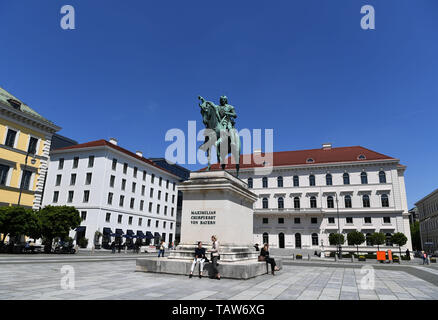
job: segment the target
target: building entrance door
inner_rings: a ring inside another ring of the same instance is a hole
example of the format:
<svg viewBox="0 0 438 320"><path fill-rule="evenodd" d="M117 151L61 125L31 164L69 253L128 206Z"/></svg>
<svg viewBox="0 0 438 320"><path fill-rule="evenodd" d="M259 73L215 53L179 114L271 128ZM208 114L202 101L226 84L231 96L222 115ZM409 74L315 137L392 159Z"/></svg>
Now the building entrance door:
<svg viewBox="0 0 438 320"><path fill-rule="evenodd" d="M301 248L301 235L300 233L296 233L295 236L295 248Z"/></svg>
<svg viewBox="0 0 438 320"><path fill-rule="evenodd" d="M278 238L279 236L279 248L285 248L284 233L279 233Z"/></svg>

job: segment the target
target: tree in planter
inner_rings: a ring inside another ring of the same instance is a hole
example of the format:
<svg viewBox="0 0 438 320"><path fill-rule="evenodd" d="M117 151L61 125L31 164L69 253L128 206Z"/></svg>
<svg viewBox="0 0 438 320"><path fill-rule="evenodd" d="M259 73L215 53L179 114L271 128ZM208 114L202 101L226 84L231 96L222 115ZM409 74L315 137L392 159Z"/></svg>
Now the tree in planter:
<svg viewBox="0 0 438 320"><path fill-rule="evenodd" d="M329 243L330 245L334 245L338 247L338 249L340 245L344 244L345 240L344 236L343 234L333 233L329 235Z"/></svg>
<svg viewBox="0 0 438 320"><path fill-rule="evenodd" d="M51 253L53 238L58 237L62 239L66 239L71 229L73 229L79 226L81 222L81 218L78 210L73 207L69 206L47 206L38 212L41 225L41 233L45 239L45 246L44 251L47 253Z"/></svg>
<svg viewBox="0 0 438 320"><path fill-rule="evenodd" d="M12 244L17 241L19 241L19 237L23 235L31 236L34 238L40 238L40 227L37 215L32 209L26 209L22 207L2 207L0 213L0 233L3 233L2 244L4 243L5 238L9 235L11 245Z"/></svg>
<svg viewBox="0 0 438 320"><path fill-rule="evenodd" d="M96 230L94 238L94 243L95 247L98 246L100 246L100 238L102 237L102 233L100 231Z"/></svg>
<svg viewBox="0 0 438 320"><path fill-rule="evenodd" d="M81 248L86 248L88 245L88 239L84 237L83 237L79 239L78 243Z"/></svg>
<svg viewBox="0 0 438 320"><path fill-rule="evenodd" d="M348 245L355 245L357 248L357 255L359 255L358 248L359 245L365 242L365 237L361 232L357 231L353 231L347 234Z"/></svg>
<svg viewBox="0 0 438 320"><path fill-rule="evenodd" d="M405 245L407 241L407 238L403 233L399 232L394 234L393 234L391 238L392 243L393 243L399 246L399 250L400 256L401 258L401 246Z"/></svg>
<svg viewBox="0 0 438 320"><path fill-rule="evenodd" d="M371 235L371 241L372 245L377 245L378 247L378 252L379 250L379 246L385 244L386 240L386 237L384 233L378 232L376 232Z"/></svg>

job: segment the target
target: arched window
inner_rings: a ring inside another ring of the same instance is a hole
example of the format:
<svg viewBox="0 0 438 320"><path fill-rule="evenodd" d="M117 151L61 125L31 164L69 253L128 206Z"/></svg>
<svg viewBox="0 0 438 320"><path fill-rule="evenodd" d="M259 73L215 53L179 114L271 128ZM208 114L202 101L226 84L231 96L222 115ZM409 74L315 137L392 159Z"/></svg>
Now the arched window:
<svg viewBox="0 0 438 320"><path fill-rule="evenodd" d="M279 197L278 200L278 207L279 209L283 209L284 207L284 201L283 197Z"/></svg>
<svg viewBox="0 0 438 320"><path fill-rule="evenodd" d="M352 206L351 196L350 195L346 195L344 196L345 208L351 208Z"/></svg>
<svg viewBox="0 0 438 320"><path fill-rule="evenodd" d="M312 236L312 245L314 246L318 246L318 235L317 233L313 233Z"/></svg>
<svg viewBox="0 0 438 320"><path fill-rule="evenodd" d="M392 235L390 233L386 233L386 243L385 241L386 246L393 246L392 239Z"/></svg>
<svg viewBox="0 0 438 320"><path fill-rule="evenodd" d="M367 175L367 173L366 172L362 172L361 175L361 184L368 184Z"/></svg>
<svg viewBox="0 0 438 320"><path fill-rule="evenodd" d="M311 186L315 186L315 177L314 175L310 175L309 178L309 185Z"/></svg>
<svg viewBox="0 0 438 320"><path fill-rule="evenodd" d="M267 198L263 198L262 201L262 205L264 209L267 209L268 207L268 199Z"/></svg>
<svg viewBox="0 0 438 320"><path fill-rule="evenodd" d="M372 234L368 233L366 235L366 245L368 246L372 246L371 235Z"/></svg>
<svg viewBox="0 0 438 320"><path fill-rule="evenodd" d="M333 196L328 196L327 199L327 208L334 208L334 203Z"/></svg>
<svg viewBox="0 0 438 320"><path fill-rule="evenodd" d="M267 177L263 177L262 180L262 187L264 188L268 188L268 181Z"/></svg>
<svg viewBox="0 0 438 320"><path fill-rule="evenodd" d="M332 185L332 175L330 174L326 174L326 185Z"/></svg>
<svg viewBox="0 0 438 320"><path fill-rule="evenodd" d="M389 200L388 195L384 194L382 194L381 197L381 201L382 207L389 207Z"/></svg>
<svg viewBox="0 0 438 320"><path fill-rule="evenodd" d="M269 236L267 232L263 233L263 244L269 244Z"/></svg>
<svg viewBox="0 0 438 320"><path fill-rule="evenodd" d="M370 201L369 196L365 194L364 196L363 194L363 207L370 207Z"/></svg>
<svg viewBox="0 0 438 320"><path fill-rule="evenodd" d="M310 207L312 208L316 208L317 206L316 197L314 196L313 195L310 199Z"/></svg>
<svg viewBox="0 0 438 320"><path fill-rule="evenodd" d="M294 207L295 209L299 209L300 207L300 198L298 197L294 197Z"/></svg>
<svg viewBox="0 0 438 320"><path fill-rule="evenodd" d="M298 187L299 185L299 178L296 174L293 178L293 185L294 187Z"/></svg>
<svg viewBox="0 0 438 320"><path fill-rule="evenodd" d="M349 185L350 183L350 178L348 173L344 173L343 176L343 181L344 185Z"/></svg>
<svg viewBox="0 0 438 320"><path fill-rule="evenodd" d="M379 182L382 183L386 183L386 175L384 171L380 171L379 174Z"/></svg>
<svg viewBox="0 0 438 320"><path fill-rule="evenodd" d="M250 178L248 178L248 188L253 188L253 180L250 176Z"/></svg>
<svg viewBox="0 0 438 320"><path fill-rule="evenodd" d="M284 177L281 176L277 177L277 187L283 187L283 178Z"/></svg>

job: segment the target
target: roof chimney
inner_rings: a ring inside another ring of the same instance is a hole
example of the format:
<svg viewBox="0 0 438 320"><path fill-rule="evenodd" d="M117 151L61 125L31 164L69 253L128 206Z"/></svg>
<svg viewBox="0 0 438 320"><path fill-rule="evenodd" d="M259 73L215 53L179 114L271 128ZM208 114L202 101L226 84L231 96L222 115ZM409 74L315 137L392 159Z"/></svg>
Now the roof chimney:
<svg viewBox="0 0 438 320"><path fill-rule="evenodd" d="M140 151L136 151L137 156L142 157L143 157L143 153Z"/></svg>
<svg viewBox="0 0 438 320"><path fill-rule="evenodd" d="M117 139L113 138L110 138L109 141L111 143L114 145L117 145L118 142Z"/></svg>
<svg viewBox="0 0 438 320"><path fill-rule="evenodd" d="M323 150L328 150L332 149L332 144L330 143L323 143L322 146Z"/></svg>

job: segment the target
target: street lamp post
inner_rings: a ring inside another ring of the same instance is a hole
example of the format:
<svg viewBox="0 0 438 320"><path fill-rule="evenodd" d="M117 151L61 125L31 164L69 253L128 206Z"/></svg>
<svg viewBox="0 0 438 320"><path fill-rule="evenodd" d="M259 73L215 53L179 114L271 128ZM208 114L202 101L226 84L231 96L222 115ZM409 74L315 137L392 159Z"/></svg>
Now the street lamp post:
<svg viewBox="0 0 438 320"><path fill-rule="evenodd" d="M339 209L337 191L335 194L335 198L337 209L338 228L338 236L340 233L340 226ZM339 259L342 259L341 246L340 241L338 244L338 253Z"/></svg>
<svg viewBox="0 0 438 320"><path fill-rule="evenodd" d="M25 160L25 164L23 169L22 171L22 175L20 183L20 187L18 203L17 206L20 206L21 198L23 187L23 175L27 168L27 163L28 157L30 153L29 150L26 154ZM34 164L36 163L36 160L34 156L31 160L31 163Z"/></svg>

